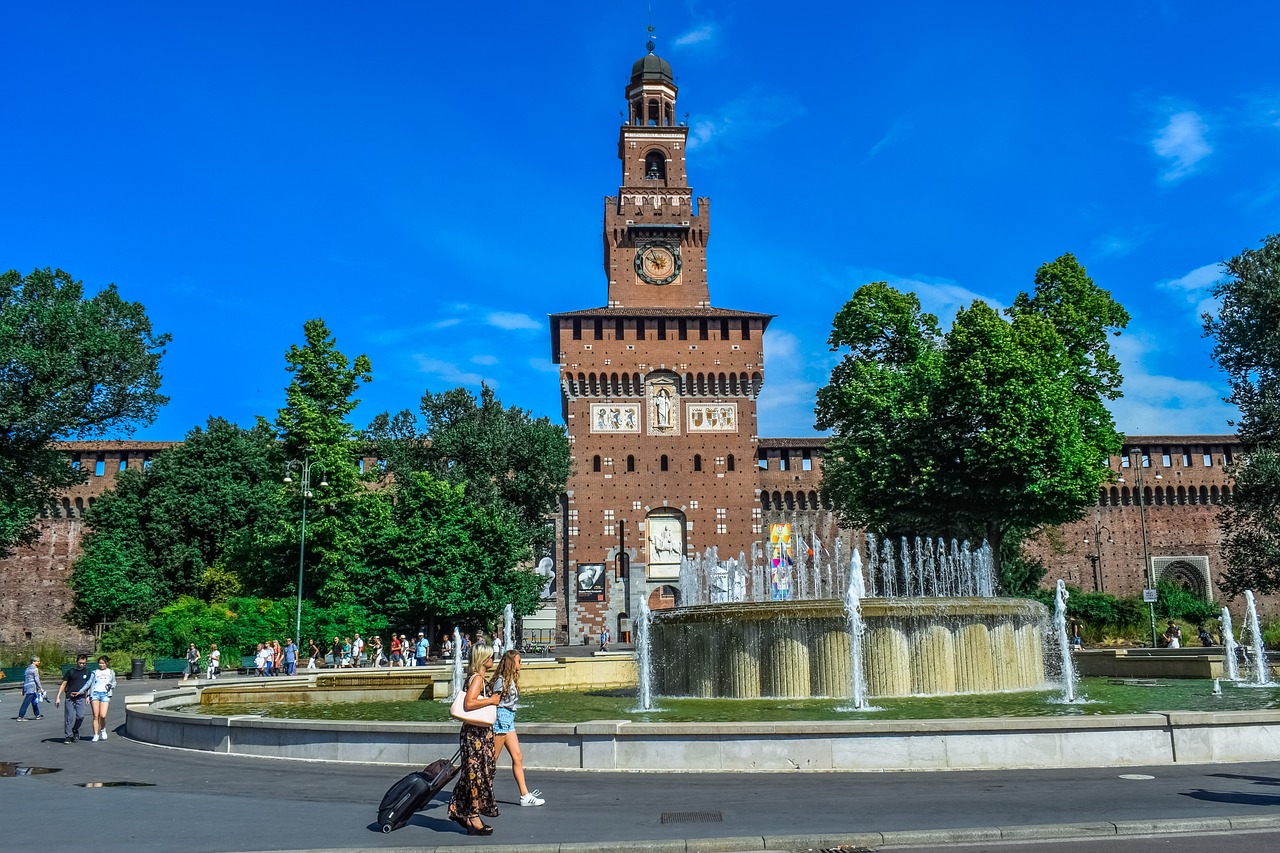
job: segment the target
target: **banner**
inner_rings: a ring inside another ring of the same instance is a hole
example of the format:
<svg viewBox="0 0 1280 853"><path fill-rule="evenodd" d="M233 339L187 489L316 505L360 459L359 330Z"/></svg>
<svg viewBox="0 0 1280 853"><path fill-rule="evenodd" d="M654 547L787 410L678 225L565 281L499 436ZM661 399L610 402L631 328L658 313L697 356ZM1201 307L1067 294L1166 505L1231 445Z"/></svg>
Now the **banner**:
<svg viewBox="0 0 1280 853"><path fill-rule="evenodd" d="M793 599L792 576L792 563L791 524L770 524L769 558L771 599L777 601L787 601Z"/></svg>

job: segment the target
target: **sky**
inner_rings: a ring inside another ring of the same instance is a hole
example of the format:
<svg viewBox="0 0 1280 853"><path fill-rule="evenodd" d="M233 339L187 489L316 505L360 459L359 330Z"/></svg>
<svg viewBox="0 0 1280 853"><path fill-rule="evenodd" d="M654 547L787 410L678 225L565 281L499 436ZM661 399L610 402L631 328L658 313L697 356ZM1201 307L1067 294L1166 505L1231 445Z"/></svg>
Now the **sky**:
<svg viewBox="0 0 1280 853"><path fill-rule="evenodd" d="M1007 307L1042 264L1070 251L1133 315L1129 329L1112 341L1123 367L1125 397L1112 406L1119 430L1131 434L1228 433L1234 412L1200 325L1222 262L1280 229L1280 64L1273 53L1280 5L1168 2L980 3L733 3L600 0L536 4L342 3L22 3L0 11L5 131L0 137L0 269L64 268L93 292L113 282L173 338L161 364L169 405L136 438L174 441L214 414L247 425L283 405L286 349L301 339L304 320L323 317L346 355L368 354L375 375L351 421L362 428L380 412L415 408L423 392L490 383L502 401L560 421L557 367L551 362L547 314L605 304L601 200L620 184L617 137L631 63L642 56L651 15L659 55L672 63L690 130L688 169L695 194L712 198L709 270L713 305L777 314L766 336L766 384L759 401L760 436L811 436L814 395L838 357L826 347L832 317L858 286L877 279L914 292L945 323L974 298Z"/></svg>

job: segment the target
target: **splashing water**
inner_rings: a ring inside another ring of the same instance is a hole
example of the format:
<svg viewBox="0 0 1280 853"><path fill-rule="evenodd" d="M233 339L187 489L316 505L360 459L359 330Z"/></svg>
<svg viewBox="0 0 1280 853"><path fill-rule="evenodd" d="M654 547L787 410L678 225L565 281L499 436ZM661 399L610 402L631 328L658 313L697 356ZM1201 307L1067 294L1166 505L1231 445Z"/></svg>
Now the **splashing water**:
<svg viewBox="0 0 1280 853"><path fill-rule="evenodd" d="M1070 703L1076 701L1076 676L1070 648L1070 641L1068 636L1066 616L1066 604L1069 596L1063 580L1059 579L1056 585L1054 623L1056 631L1061 663L1064 701Z"/></svg>
<svg viewBox="0 0 1280 853"><path fill-rule="evenodd" d="M852 707L857 710L865 710L869 709L868 690L863 657L863 643L865 631L865 623L862 616L861 601L866 592L862 571L861 553L855 548L850 564L850 577L844 603L849 626L850 644L851 690Z"/></svg>
<svg viewBox="0 0 1280 853"><path fill-rule="evenodd" d="M511 603L506 603L504 610L503 635L504 642L503 647L504 652L513 650L515 647L514 632L514 620L513 607Z"/></svg>
<svg viewBox="0 0 1280 853"><path fill-rule="evenodd" d="M1250 640L1252 659L1252 684L1256 686L1268 686L1270 682L1270 672L1259 622L1254 596L1252 590L1246 590L1244 594L1246 601L1246 622L1250 635Z"/></svg>
<svg viewBox="0 0 1280 853"><path fill-rule="evenodd" d="M1233 682L1238 682L1240 678L1238 666L1238 645L1235 640L1231 614L1225 605L1221 610L1221 631L1225 649L1225 657L1226 677Z"/></svg>
<svg viewBox="0 0 1280 853"><path fill-rule="evenodd" d="M647 711L653 709L652 692L652 675L651 632L651 612L646 597L641 597L639 620L636 629L638 675L640 708Z"/></svg>
<svg viewBox="0 0 1280 853"><path fill-rule="evenodd" d="M455 627L453 639L453 667L451 681L451 692L450 699L455 698L463 690L464 678L461 632L459 628Z"/></svg>

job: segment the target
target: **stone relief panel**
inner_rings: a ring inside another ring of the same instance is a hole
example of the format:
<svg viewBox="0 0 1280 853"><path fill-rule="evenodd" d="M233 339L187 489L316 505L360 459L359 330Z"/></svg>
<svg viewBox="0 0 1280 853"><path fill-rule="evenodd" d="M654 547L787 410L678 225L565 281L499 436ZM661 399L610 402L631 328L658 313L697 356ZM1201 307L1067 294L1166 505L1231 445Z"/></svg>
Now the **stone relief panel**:
<svg viewBox="0 0 1280 853"><path fill-rule="evenodd" d="M682 516L673 515L651 515L647 521L648 550L647 575L648 579L678 579L685 547L684 540L684 522Z"/></svg>
<svg viewBox="0 0 1280 853"><path fill-rule="evenodd" d="M647 402L648 407L647 418L647 432L651 435L680 435L680 405L679 390L676 377L669 375L651 376L646 380Z"/></svg>
<svg viewBox="0 0 1280 853"><path fill-rule="evenodd" d="M591 433L640 433L640 408L638 404L592 404L590 409Z"/></svg>
<svg viewBox="0 0 1280 853"><path fill-rule="evenodd" d="M686 404L687 418L687 428L690 433L703 432L736 433L738 429L737 403L721 403L705 404Z"/></svg>

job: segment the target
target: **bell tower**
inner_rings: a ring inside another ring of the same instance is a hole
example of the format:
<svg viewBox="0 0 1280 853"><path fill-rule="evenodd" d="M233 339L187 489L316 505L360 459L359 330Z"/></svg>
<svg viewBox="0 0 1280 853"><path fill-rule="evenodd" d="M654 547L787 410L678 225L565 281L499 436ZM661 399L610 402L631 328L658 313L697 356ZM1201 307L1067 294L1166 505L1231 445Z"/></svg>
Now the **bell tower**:
<svg viewBox="0 0 1280 853"><path fill-rule="evenodd" d="M555 560L563 586L557 604L559 633L575 645L607 628L620 638L644 601L657 608L677 600L682 559L713 546L727 559L748 551L763 533L758 493L756 400L764 381L763 335L772 315L711 307L706 266L709 201L693 197L686 170L688 128L677 120L677 88L670 64L655 54L652 39L645 54L632 66L617 151L622 167L618 195L606 198L603 239L607 304L550 316L552 359L560 368L561 402L574 464L562 506Z"/></svg>
<svg viewBox="0 0 1280 853"><path fill-rule="evenodd" d="M653 53L654 41L647 42L648 54L634 63L625 95L628 106L626 123L620 129L618 153L623 171L617 197L606 197L604 245L609 307L706 307L710 305L706 272L706 243L708 235L708 199L694 199L686 176L687 126L676 121L677 88L670 64Z"/></svg>

